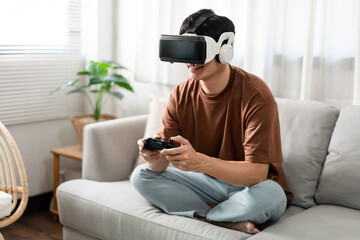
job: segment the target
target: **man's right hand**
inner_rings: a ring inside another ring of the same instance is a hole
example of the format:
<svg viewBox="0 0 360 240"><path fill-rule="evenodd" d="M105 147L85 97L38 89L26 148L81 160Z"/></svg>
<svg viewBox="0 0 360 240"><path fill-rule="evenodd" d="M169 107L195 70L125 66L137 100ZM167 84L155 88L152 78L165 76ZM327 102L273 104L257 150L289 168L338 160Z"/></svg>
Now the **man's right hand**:
<svg viewBox="0 0 360 240"><path fill-rule="evenodd" d="M139 154L143 157L145 161L149 163L153 163L159 160L160 156L160 151L158 150L150 150L144 149L144 139L139 139L137 143L139 147Z"/></svg>

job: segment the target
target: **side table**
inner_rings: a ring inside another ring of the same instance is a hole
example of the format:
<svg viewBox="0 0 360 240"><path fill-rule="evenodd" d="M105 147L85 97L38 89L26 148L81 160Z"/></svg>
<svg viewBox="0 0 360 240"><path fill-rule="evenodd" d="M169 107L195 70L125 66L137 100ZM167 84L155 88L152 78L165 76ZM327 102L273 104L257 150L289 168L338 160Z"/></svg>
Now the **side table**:
<svg viewBox="0 0 360 240"><path fill-rule="evenodd" d="M82 161L82 150L80 145L78 144L79 145L74 145L62 147L61 148L51 149L51 153L53 153L53 208L50 210L55 218L59 217L58 216L58 209L56 195L56 190L59 184L59 174L60 156L63 156L71 158Z"/></svg>

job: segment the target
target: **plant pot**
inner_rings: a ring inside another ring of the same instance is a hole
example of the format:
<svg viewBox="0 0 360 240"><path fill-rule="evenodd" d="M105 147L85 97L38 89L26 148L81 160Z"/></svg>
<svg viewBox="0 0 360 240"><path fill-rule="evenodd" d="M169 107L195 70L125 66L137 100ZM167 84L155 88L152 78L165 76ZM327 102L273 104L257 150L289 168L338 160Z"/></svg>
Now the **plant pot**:
<svg viewBox="0 0 360 240"><path fill-rule="evenodd" d="M116 119L116 117L112 115L102 114L101 113L99 121L96 121L93 114L83 114L79 115L71 116L70 119L71 120L78 138L80 144L82 149L83 137L83 129L85 125L92 123L100 122L103 121Z"/></svg>

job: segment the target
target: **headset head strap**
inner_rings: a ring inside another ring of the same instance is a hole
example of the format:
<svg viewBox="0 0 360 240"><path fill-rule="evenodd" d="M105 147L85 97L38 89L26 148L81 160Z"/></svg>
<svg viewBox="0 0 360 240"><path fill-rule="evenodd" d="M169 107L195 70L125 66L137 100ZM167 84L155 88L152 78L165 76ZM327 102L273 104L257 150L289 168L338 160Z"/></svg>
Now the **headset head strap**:
<svg viewBox="0 0 360 240"><path fill-rule="evenodd" d="M196 29L208 19L213 16L216 15L212 12L208 12L206 13L205 13L200 16L199 17L194 23L190 29L185 32L187 33L191 33L196 34Z"/></svg>

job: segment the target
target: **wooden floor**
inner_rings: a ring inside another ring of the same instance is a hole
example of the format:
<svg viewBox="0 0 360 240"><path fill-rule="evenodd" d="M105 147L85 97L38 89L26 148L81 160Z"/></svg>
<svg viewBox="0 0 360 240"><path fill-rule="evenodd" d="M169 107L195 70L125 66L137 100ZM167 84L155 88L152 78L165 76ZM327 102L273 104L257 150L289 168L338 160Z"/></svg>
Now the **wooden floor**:
<svg viewBox="0 0 360 240"><path fill-rule="evenodd" d="M59 222L54 220L52 214L47 210L39 212L29 215L23 216L13 224L0 230L5 240L51 240L62 240L62 226Z"/></svg>

